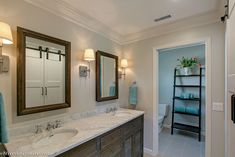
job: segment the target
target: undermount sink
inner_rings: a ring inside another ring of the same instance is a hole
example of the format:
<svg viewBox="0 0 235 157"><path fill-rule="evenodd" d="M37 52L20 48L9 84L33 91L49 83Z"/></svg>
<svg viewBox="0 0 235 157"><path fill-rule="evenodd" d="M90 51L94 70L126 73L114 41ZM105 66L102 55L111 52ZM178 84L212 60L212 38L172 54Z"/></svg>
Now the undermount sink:
<svg viewBox="0 0 235 157"><path fill-rule="evenodd" d="M115 112L114 116L121 117L127 116L131 114L130 112L124 111L116 111L116 114Z"/></svg>
<svg viewBox="0 0 235 157"><path fill-rule="evenodd" d="M46 145L61 143L61 141L65 141L70 139L78 134L78 131L75 129L59 129L57 130L53 130L50 136L49 135L41 138L41 139L38 140L33 143L33 145L37 147L37 146L41 147L42 146L48 146Z"/></svg>

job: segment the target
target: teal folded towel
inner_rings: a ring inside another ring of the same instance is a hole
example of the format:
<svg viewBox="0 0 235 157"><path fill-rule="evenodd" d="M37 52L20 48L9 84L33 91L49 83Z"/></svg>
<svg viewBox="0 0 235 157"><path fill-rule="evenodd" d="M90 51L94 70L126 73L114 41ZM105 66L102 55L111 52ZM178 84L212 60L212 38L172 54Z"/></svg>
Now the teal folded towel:
<svg viewBox="0 0 235 157"><path fill-rule="evenodd" d="M190 106L186 107L186 112L192 114L199 114L199 108L197 107L193 107Z"/></svg>
<svg viewBox="0 0 235 157"><path fill-rule="evenodd" d="M186 110L185 106L183 105L175 105L175 112L185 112Z"/></svg>
<svg viewBox="0 0 235 157"><path fill-rule="evenodd" d="M109 91L109 96L115 96L116 92L116 90L115 85L111 85Z"/></svg>
<svg viewBox="0 0 235 157"><path fill-rule="evenodd" d="M7 126L6 115L5 111L4 106L3 96L1 92L0 93L0 143L7 143L8 141L8 135Z"/></svg>
<svg viewBox="0 0 235 157"><path fill-rule="evenodd" d="M137 100L138 102L137 97L138 88L135 84L129 87L129 104L133 105L137 105Z"/></svg>

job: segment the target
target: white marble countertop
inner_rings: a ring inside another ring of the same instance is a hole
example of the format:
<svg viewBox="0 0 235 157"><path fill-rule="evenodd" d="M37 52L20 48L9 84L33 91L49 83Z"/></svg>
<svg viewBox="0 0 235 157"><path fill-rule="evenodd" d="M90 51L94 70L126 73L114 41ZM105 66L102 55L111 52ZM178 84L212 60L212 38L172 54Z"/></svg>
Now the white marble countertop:
<svg viewBox="0 0 235 157"><path fill-rule="evenodd" d="M122 113L121 112L129 113L128 114L124 114L120 116L114 116L113 113L107 113L99 114L94 116L81 119L74 120L69 122L65 124L60 128L58 130L72 129L78 131L76 135L70 138L65 140L61 139L60 142L48 143L44 143L40 145L35 144L40 139L48 135L49 134L45 132L40 134L35 134L31 133L25 134L12 138L9 143L5 145L7 150L11 157L29 157L33 156L42 157L54 157L60 154L78 146L109 131L126 123L131 120L144 114L144 112L135 110L124 109L120 109L116 112ZM57 129L53 130L56 131Z"/></svg>

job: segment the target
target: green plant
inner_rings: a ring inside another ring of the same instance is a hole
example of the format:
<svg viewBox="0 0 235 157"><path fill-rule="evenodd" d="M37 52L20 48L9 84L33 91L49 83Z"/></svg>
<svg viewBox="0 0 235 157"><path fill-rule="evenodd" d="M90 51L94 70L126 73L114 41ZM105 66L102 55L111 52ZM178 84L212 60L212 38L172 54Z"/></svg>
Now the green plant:
<svg viewBox="0 0 235 157"><path fill-rule="evenodd" d="M191 67L196 65L200 66L200 63L198 57L187 58L183 57L181 59L177 59L177 60L180 64L181 65L177 65L181 68Z"/></svg>

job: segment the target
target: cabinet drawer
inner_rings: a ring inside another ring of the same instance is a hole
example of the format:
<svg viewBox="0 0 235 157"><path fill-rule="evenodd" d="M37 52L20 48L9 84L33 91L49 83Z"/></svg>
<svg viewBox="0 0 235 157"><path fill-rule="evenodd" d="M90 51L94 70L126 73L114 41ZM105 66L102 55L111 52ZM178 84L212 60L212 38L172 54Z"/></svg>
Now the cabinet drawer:
<svg viewBox="0 0 235 157"><path fill-rule="evenodd" d="M139 118L138 118L124 125L123 129L124 135L128 135L131 134L139 129L143 128L142 127L142 117L141 117Z"/></svg>
<svg viewBox="0 0 235 157"><path fill-rule="evenodd" d="M101 149L103 149L108 146L112 145L114 142L116 143L120 142L118 143L121 143L121 129L117 129L113 131L106 135L102 137L101 138Z"/></svg>
<svg viewBox="0 0 235 157"><path fill-rule="evenodd" d="M59 157L98 157L98 152L99 154L97 146L97 140L93 140L89 142L75 148L74 148L68 152L65 153L58 156Z"/></svg>

